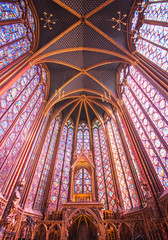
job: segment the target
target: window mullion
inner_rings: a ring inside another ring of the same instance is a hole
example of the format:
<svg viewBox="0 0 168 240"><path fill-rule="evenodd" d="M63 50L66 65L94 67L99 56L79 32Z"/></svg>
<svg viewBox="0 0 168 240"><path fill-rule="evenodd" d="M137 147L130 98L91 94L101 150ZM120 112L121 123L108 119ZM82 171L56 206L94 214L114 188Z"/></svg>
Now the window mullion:
<svg viewBox="0 0 168 240"><path fill-rule="evenodd" d="M133 208L133 204L131 198L128 186L127 181L123 167L120 154L118 147L118 146L115 135L113 127L111 123L111 122L110 120L111 127L113 134L116 147L118 154L119 159L123 174L126 186L129 197L130 203L131 203L131 207Z"/></svg>
<svg viewBox="0 0 168 240"><path fill-rule="evenodd" d="M156 155L159 160L159 161L167 176L168 176L168 173L163 164L161 160L154 147L151 141L148 136L148 135L145 130L142 124L139 120L139 119L136 113L129 100L126 95L125 95L127 99L127 100L131 106L135 115L138 120L139 124L140 123L141 127L143 130L149 142L152 147L152 148Z"/></svg>
<svg viewBox="0 0 168 240"><path fill-rule="evenodd" d="M27 106L31 100L37 90L39 86L38 84L32 93L27 100L27 101L20 111L19 113L12 124L11 125L7 130L7 131L3 137L1 141L1 145L3 144L11 132L12 129L15 125L18 120L21 116Z"/></svg>
<svg viewBox="0 0 168 240"><path fill-rule="evenodd" d="M105 189L106 196L107 206L109 210L109 204L108 199L107 188L105 176L104 167L103 162L102 149L101 144L99 131L99 127L97 128L99 143L101 155L101 159L103 174Z"/></svg>
<svg viewBox="0 0 168 240"><path fill-rule="evenodd" d="M157 128L149 116L144 109L142 104L141 104L132 90L130 86L129 85L129 89L132 95L136 101L139 106L139 107L142 111L145 116L148 120L150 124L158 136L159 140L161 141L163 145L166 149L168 152L168 148L167 144L163 138L161 134L158 130Z"/></svg>
<svg viewBox="0 0 168 240"><path fill-rule="evenodd" d="M69 133L69 129L67 126L67 132L66 136L65 149L64 154L62 167L61 172L61 177L59 187L60 185L59 190L58 197L56 209L58 210L59 203L60 199L61 188L62 184L62 178L64 167L65 158L67 147L67 142Z"/></svg>
<svg viewBox="0 0 168 240"><path fill-rule="evenodd" d="M37 191L36 189L36 194L34 199L33 208L34 208L36 204L36 200L38 196L38 192L40 187L43 174L43 172L46 162L48 153L50 146L50 145L53 135L56 122L57 121L55 121L52 131L52 133L50 137L50 140L48 145L47 150L45 157L45 159L41 172L40 178L38 184ZM52 122L51 120L51 122L50 125Z"/></svg>

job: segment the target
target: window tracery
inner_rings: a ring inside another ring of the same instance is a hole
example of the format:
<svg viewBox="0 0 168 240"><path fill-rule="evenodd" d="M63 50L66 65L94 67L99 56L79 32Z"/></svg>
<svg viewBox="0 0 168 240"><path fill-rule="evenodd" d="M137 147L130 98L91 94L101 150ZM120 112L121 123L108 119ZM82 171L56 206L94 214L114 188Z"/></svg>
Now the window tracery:
<svg viewBox="0 0 168 240"><path fill-rule="evenodd" d="M50 211L52 211L58 209L58 210L62 208L62 204L66 202L68 195L69 181L70 167L72 151L73 136L74 128L74 124L72 120L68 120L62 131L57 155L56 160L53 177L53 181L51 185L51 190L49 198L50 199L50 203L48 209Z"/></svg>
<svg viewBox="0 0 168 240"><path fill-rule="evenodd" d="M122 195L122 200L124 205L124 209L130 209L130 208L138 206L139 204L135 187L132 177L132 176L127 160L119 132L116 125L115 121L111 117L111 121L107 116L106 122L107 120L107 127L109 135L110 142L115 165L117 175L119 183L121 195Z"/></svg>
<svg viewBox="0 0 168 240"><path fill-rule="evenodd" d="M35 137L34 141L27 157L26 162L23 168L21 173L20 178L21 180L24 176L26 183L30 176L31 170L33 167L34 162L39 148L40 146L41 140L48 121L50 112L49 112L46 117L44 116L42 120L36 136Z"/></svg>
<svg viewBox="0 0 168 240"><path fill-rule="evenodd" d="M82 168L78 170L75 175L75 181L74 192L77 193L91 193L91 178L90 174L88 170L84 168Z"/></svg>
<svg viewBox="0 0 168 240"><path fill-rule="evenodd" d="M0 13L1 11L0 20L0 70L1 70L8 65L14 61L19 58L30 50L34 50L33 49L35 34L35 22L34 17L30 8L26 2L26 1L22 0L20 1L10 1L12 2L4 1L0 1Z"/></svg>
<svg viewBox="0 0 168 240"><path fill-rule="evenodd" d="M12 87L0 97L0 106L1 104L0 113L1 118L0 123L0 139L2 144L0 148L0 164L1 168L0 177L1 187L3 186L9 175L14 169L17 163L18 156L21 151L27 136L31 129L39 113L44 101L46 93L46 85L43 81L43 75L45 71L41 65L34 65L14 83Z"/></svg>
<svg viewBox="0 0 168 240"><path fill-rule="evenodd" d="M108 153L106 141L104 132L102 127L98 120L95 120L92 125L93 131L94 154L95 158L96 172L97 177L98 193L99 201L103 203L105 209L113 210L115 211L116 210L115 199L115 194L113 180L110 163Z"/></svg>
<svg viewBox="0 0 168 240"><path fill-rule="evenodd" d="M119 81L122 86L122 95L124 103L141 140L144 147L147 153L164 188L168 188L168 175L167 171L168 147L167 141L168 137L168 124L167 120L168 114L168 102L156 88L152 85L150 81L143 76L139 71L132 66L125 66L120 77Z"/></svg>
<svg viewBox="0 0 168 240"><path fill-rule="evenodd" d="M156 64L161 68L166 71L168 71L168 42L167 38L168 32L168 27L167 23L168 19L168 5L167 1L149 1L143 0L141 4L137 5L133 18L132 17L131 31L133 42L137 51L142 55L147 58L151 61Z"/></svg>
<svg viewBox="0 0 168 240"><path fill-rule="evenodd" d="M80 155L82 150L83 149L86 156L88 156L88 155L90 148L90 142L89 129L87 124L83 122L81 123L80 123L78 127L77 138L77 143L76 147L77 151L77 154Z"/></svg>
<svg viewBox="0 0 168 240"><path fill-rule="evenodd" d="M47 182L48 176L50 169L52 159L54 148L55 143L57 138L58 130L60 123L60 116L57 116L57 117L53 119L47 132L47 133L41 152L36 169L32 182L28 197L26 203L26 207L33 207L38 210L41 210L42 202L43 202L43 198Z"/></svg>

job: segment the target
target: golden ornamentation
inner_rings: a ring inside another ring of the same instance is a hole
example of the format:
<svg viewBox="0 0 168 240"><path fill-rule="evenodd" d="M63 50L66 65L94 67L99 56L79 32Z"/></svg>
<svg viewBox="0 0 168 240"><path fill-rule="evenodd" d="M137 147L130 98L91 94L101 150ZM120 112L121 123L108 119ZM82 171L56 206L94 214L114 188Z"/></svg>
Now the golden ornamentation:
<svg viewBox="0 0 168 240"><path fill-rule="evenodd" d="M128 15L126 14L125 13L121 19L121 12L120 11L116 13L120 14L119 15L119 19L114 18L114 17L110 19L106 19L109 21L116 22L116 24L112 26L113 29L117 27L118 25L118 29L116 30L121 31L121 26L122 24L125 25L127 24L124 22L123 23L123 19Z"/></svg>
<svg viewBox="0 0 168 240"><path fill-rule="evenodd" d="M56 21L60 20L58 19L51 19L53 16L53 14L50 14L48 18L47 15L47 14L48 13L44 12L44 18L40 18L40 20L45 21L45 23L43 27L46 28L48 25L49 30L53 29L52 28L50 24L56 24Z"/></svg>

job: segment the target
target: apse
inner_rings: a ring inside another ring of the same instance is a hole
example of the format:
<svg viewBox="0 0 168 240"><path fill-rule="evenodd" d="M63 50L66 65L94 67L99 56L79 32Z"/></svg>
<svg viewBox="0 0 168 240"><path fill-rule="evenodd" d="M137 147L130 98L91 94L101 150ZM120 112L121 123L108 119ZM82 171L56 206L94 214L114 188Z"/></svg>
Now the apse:
<svg viewBox="0 0 168 240"><path fill-rule="evenodd" d="M168 2L164 0L97 0L47 0L0 0L0 240L35 239L53 240L70 239L120 240L141 239L146 240L167 239L168 199L168 38Z"/></svg>

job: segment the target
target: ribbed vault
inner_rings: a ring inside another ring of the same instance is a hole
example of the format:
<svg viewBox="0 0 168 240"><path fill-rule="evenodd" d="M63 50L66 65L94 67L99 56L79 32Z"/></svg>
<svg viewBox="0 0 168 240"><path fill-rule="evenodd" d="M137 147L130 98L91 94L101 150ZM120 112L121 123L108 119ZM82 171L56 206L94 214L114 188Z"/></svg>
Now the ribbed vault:
<svg viewBox="0 0 168 240"><path fill-rule="evenodd" d="M92 4L88 1L65 1L55 0L47 6L44 2L38 11L39 19L42 14L42 9L45 8L57 18L56 25L49 30L43 28L43 21L39 22L43 41L47 43L43 47L40 41L41 48L35 53L32 59L32 63L46 63L50 71L51 87L49 99L46 108L46 114L51 107L54 107L58 113L60 109L67 114L72 114L77 116L77 109L82 102L82 109L88 107L88 116L92 111L92 116L95 116L103 111L108 112L106 104L118 107L117 103L116 76L120 63L135 63L135 58L126 48L126 26L122 25L122 31L117 31L117 28L112 28L113 24L110 19L117 17L119 9L123 11L123 14L128 14L132 4L131 0L126 4L128 8L125 8L122 0L116 1L112 0L102 1L93 1ZM60 22L64 21L64 15L68 21L67 28L60 25ZM36 7L40 6L38 0L35 3ZM52 34L53 38L49 39ZM56 16L58 13L58 19Z"/></svg>

